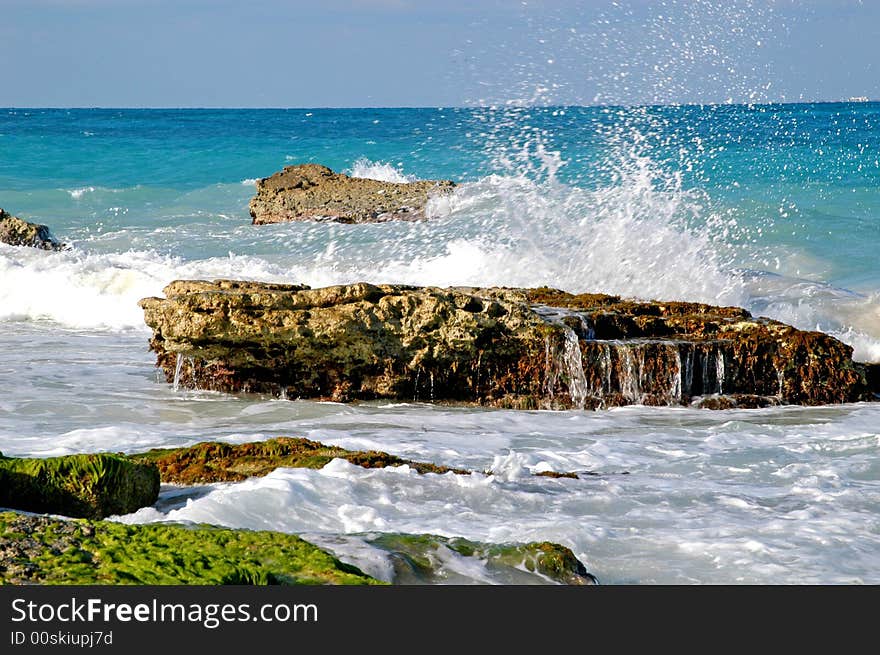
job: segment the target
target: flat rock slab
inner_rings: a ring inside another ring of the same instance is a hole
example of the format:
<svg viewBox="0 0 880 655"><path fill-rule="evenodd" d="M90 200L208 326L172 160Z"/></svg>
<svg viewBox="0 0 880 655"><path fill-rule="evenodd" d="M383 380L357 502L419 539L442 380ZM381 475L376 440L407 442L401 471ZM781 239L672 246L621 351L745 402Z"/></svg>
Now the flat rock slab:
<svg viewBox="0 0 880 655"><path fill-rule="evenodd" d="M398 183L351 177L317 164L305 164L286 167L281 171L256 183L257 193L248 206L255 225L297 221L323 221L343 223L372 223L396 220L411 221L424 219L426 205L431 197L451 192L456 184L447 180Z"/></svg>
<svg viewBox="0 0 880 655"><path fill-rule="evenodd" d="M770 319L752 317L745 309L681 302L639 302L601 294L572 295L555 289L443 288L360 283L316 289L303 286L220 280L173 282L164 289L166 298L146 298L140 304L153 334L150 344L168 381L190 388L266 393L284 397L343 401L377 399L461 403L524 409L697 404L717 408L797 404L811 405L874 400L875 368L852 361L852 348L825 333L802 331Z"/></svg>

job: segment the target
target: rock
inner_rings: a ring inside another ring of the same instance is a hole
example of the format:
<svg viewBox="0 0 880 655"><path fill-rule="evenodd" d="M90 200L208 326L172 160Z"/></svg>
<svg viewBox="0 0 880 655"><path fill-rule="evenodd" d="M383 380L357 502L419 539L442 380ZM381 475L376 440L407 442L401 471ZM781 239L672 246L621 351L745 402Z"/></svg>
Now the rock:
<svg viewBox="0 0 880 655"><path fill-rule="evenodd" d="M174 585L382 584L297 536L273 532L224 529L209 526L153 525L128 525L106 521L62 520L0 511L0 584L103 584Z"/></svg>
<svg viewBox="0 0 880 655"><path fill-rule="evenodd" d="M875 396L880 396L880 363L870 363L865 365L866 373L867 383L871 392L875 394Z"/></svg>
<svg viewBox="0 0 880 655"><path fill-rule="evenodd" d="M286 167L281 171L256 183L257 192L250 202L249 209L255 225L294 221L326 221L348 223L382 222L392 220L420 220L425 218L425 207L430 197L450 192L456 184L448 180L396 183L360 178L353 178L317 164L304 164Z"/></svg>
<svg viewBox="0 0 880 655"><path fill-rule="evenodd" d="M432 535L414 535L388 533L377 536L367 535L367 543L389 553L394 571L393 584L460 583L455 567L445 567L452 558L466 558L475 560L473 564L457 568L470 569L479 561L495 581L504 584L532 584L551 583L571 585L593 585L599 583L569 548L549 542L494 544L477 542L459 538L449 538Z"/></svg>
<svg viewBox="0 0 880 655"><path fill-rule="evenodd" d="M380 451L352 451L299 437L279 437L271 439L234 445L218 442L203 442L192 446L167 449L153 449L147 452L127 456L133 461L158 467L161 482L185 485L241 481L251 477L264 477L279 467L320 469L334 459L339 458L364 468L382 468L390 466L408 466L420 474L428 473L470 475L473 471L405 459ZM563 472L544 471L534 473L535 476L559 479L580 479L577 472ZM492 471L483 471L483 475L492 475ZM601 475L588 471L586 475Z"/></svg>
<svg viewBox="0 0 880 655"><path fill-rule="evenodd" d="M736 394L724 395L716 394L709 396L697 396L692 400L691 405L699 408L717 410L739 408L745 408L750 409L757 408L761 408L779 405L779 400L775 397L750 394Z"/></svg>
<svg viewBox="0 0 880 655"><path fill-rule="evenodd" d="M24 246L47 250L66 250L66 245L57 241L51 234L47 226L28 222L20 218L11 215L0 208L0 242L15 246Z"/></svg>
<svg viewBox="0 0 880 655"><path fill-rule="evenodd" d="M34 512L40 512L87 518L101 518L111 515L129 513L156 502L160 486L159 471L155 466L132 462L123 456L103 453L65 456L41 459L0 457L0 506Z"/></svg>
<svg viewBox="0 0 880 655"><path fill-rule="evenodd" d="M461 401L494 404L532 403L542 397L545 378L545 336L554 330L529 308L520 292L511 301L500 291L497 299L451 289L355 284L320 289L244 282L206 282L173 282L165 288L166 299L150 298L141 301L147 324L155 330L151 343L168 378L188 387L253 392L341 401L376 398Z"/></svg>
<svg viewBox="0 0 880 655"><path fill-rule="evenodd" d="M155 449L145 453L129 456L133 461L157 466L163 483L188 484L240 481L249 477L264 476L280 467L320 469L336 457L366 468L408 465L419 473L441 473L452 472L465 475L466 471L431 464L415 462L377 451L351 451L302 438L279 437L265 441L233 445L216 442L207 442L188 447L169 449Z"/></svg>
<svg viewBox="0 0 880 655"><path fill-rule="evenodd" d="M190 388L266 393L291 398L315 398L342 401L383 398L407 401L461 402L508 408L591 408L633 404L660 405L689 404L694 397L716 395L742 399L742 406L779 403L812 405L873 399L865 365L851 361L852 348L826 334L802 331L767 318L753 318L745 309L679 302L639 302L598 294L573 295L554 289L494 289L418 287L361 283L314 289L303 286L223 281L174 281L164 289L166 298L146 298L139 303L154 334L150 343L168 380Z"/></svg>

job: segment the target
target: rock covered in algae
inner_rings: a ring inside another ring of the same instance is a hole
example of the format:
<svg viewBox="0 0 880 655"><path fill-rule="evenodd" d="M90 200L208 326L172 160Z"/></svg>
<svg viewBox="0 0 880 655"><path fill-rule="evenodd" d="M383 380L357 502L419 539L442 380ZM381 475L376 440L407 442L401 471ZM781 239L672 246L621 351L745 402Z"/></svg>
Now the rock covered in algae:
<svg viewBox="0 0 880 655"><path fill-rule="evenodd" d="M365 540L372 546L388 553L393 567L393 583L398 584L416 584L457 583L465 580L473 581L473 577L457 572L454 562L458 559L480 562L492 580L504 584L541 584L590 585L597 584L597 580L569 548L550 542L539 542L496 544L432 535L387 534L367 535ZM472 565L464 564L462 568L472 572Z"/></svg>
<svg viewBox="0 0 880 655"><path fill-rule="evenodd" d="M133 461L157 466L163 482L181 484L193 484L240 481L249 477L264 476L281 467L320 469L336 457L366 468L407 465L420 473L467 473L462 470L426 463L415 462L377 451L352 451L303 438L279 437L263 441L235 445L217 442L204 442L188 447L168 449L155 449L145 453L129 456Z"/></svg>
<svg viewBox="0 0 880 655"><path fill-rule="evenodd" d="M12 215L0 208L0 242L15 246L23 246L46 250L64 250L66 246L55 239L46 225L32 223Z"/></svg>
<svg viewBox="0 0 880 655"><path fill-rule="evenodd" d="M447 180L397 183L361 178L354 178L317 164L301 164L287 167L269 177L258 180L256 184L257 193L248 204L254 225L296 221L327 221L345 223L383 222L393 220L420 220L425 218L425 208L430 197L450 192L456 184Z"/></svg>
<svg viewBox="0 0 880 655"><path fill-rule="evenodd" d="M153 465L137 463L119 455L101 453L72 455L48 458L11 458L0 455L0 506L28 511L50 513L74 517L101 518L116 514L125 514L155 503L158 497L160 482L159 470Z"/></svg>
<svg viewBox="0 0 880 655"><path fill-rule="evenodd" d="M273 532L224 529L209 526L155 525L127 525L105 521L63 520L0 511L0 583L36 584L243 585L296 584L382 584L354 567L341 562L330 554L296 536Z"/></svg>
<svg viewBox="0 0 880 655"><path fill-rule="evenodd" d="M508 408L591 408L633 404L662 405L687 404L708 396L727 397L706 406L760 406L779 403L808 405L873 400L877 376L869 366L852 361L852 348L827 334L799 330L771 319L753 317L745 309L683 302L639 302L601 294L572 295L555 289L443 288L359 283L314 289L304 286L220 280L171 282L164 290L166 298L146 298L140 304L153 334L150 344L167 379L191 388L267 393L290 398L317 398L341 401L376 399L473 403Z"/></svg>

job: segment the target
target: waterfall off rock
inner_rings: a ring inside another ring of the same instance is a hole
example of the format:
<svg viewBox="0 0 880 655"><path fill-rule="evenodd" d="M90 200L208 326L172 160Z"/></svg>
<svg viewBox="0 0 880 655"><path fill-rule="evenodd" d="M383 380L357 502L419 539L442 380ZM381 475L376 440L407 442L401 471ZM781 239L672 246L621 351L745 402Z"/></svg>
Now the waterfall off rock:
<svg viewBox="0 0 880 655"><path fill-rule="evenodd" d="M174 374L172 385L174 392L178 391L180 382L180 377L182 368L183 360L184 359L182 354L178 353L176 359Z"/></svg>
<svg viewBox="0 0 880 655"><path fill-rule="evenodd" d="M546 341L548 394L551 398L559 385L563 386L569 395L574 408L637 404L662 405L677 405L696 397L724 394L725 341L690 342L679 339L634 338L630 339L599 339L589 318L575 310L536 305L534 311L551 324L562 330L562 342L554 348L549 337Z"/></svg>

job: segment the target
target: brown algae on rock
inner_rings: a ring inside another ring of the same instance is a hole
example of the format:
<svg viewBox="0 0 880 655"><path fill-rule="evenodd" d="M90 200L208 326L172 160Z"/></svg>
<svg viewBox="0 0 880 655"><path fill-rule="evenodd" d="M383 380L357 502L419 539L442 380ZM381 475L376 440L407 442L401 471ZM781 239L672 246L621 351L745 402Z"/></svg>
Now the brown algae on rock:
<svg viewBox="0 0 880 655"><path fill-rule="evenodd" d="M156 466L164 483L193 484L219 482L240 481L249 477L264 476L280 467L320 469L336 457L366 468L407 465L420 473L467 473L467 471L426 463L415 462L377 451L351 451L302 438L280 437L269 440L236 445L214 442L203 442L190 447L167 449L156 449L143 453L129 456L133 461Z"/></svg>

